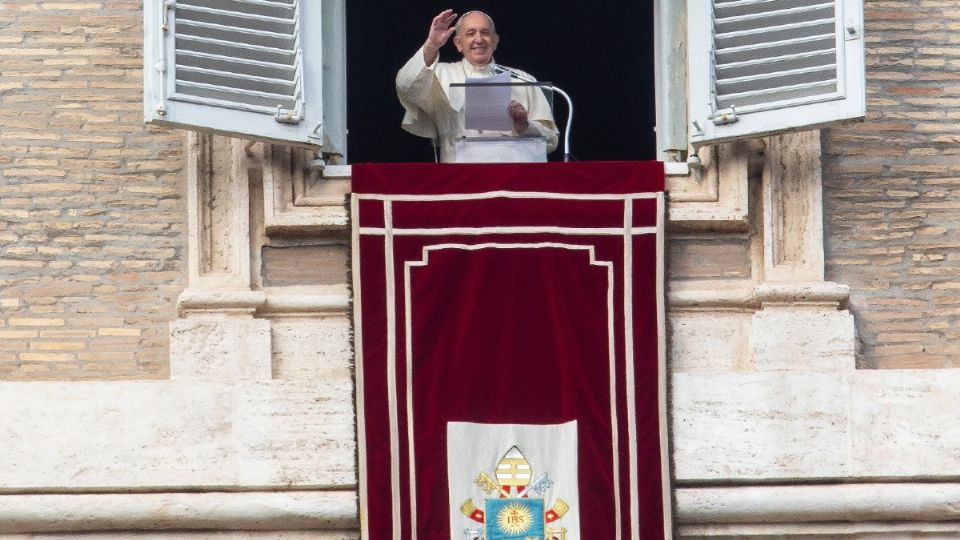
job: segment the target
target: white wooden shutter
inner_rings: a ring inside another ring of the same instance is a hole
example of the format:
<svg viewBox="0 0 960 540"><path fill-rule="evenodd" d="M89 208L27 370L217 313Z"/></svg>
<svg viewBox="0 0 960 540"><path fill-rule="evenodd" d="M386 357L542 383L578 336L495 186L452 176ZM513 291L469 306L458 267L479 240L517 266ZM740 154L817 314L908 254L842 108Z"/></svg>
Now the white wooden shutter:
<svg viewBox="0 0 960 540"><path fill-rule="evenodd" d="M690 140L694 146L804 128L823 126L837 121L863 117L865 113L863 22L863 0L687 0Z"/></svg>
<svg viewBox="0 0 960 540"><path fill-rule="evenodd" d="M145 116L147 121L192 129L209 130L242 137L316 147L341 154L345 152L345 66L343 0L145 0Z"/></svg>

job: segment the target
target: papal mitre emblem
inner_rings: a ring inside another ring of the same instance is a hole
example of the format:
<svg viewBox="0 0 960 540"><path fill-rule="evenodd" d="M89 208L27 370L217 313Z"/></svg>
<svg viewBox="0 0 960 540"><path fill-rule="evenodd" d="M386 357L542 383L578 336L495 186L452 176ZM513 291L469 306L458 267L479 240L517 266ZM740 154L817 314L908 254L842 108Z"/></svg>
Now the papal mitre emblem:
<svg viewBox="0 0 960 540"><path fill-rule="evenodd" d="M495 475L498 483L509 491L514 488L519 492L529 485L532 479L532 470L530 464L520 451L516 446L512 446L498 463Z"/></svg>

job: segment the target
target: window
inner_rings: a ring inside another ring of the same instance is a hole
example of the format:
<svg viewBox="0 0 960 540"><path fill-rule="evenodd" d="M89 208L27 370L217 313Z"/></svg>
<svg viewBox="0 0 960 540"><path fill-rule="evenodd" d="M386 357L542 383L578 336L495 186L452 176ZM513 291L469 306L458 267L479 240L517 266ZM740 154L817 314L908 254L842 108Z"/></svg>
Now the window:
<svg viewBox="0 0 960 540"><path fill-rule="evenodd" d="M145 117L147 121L195 129L215 131L250 138L318 148L324 152L344 155L346 148L346 119L344 27L344 0L146 0L145 5Z"/></svg>
<svg viewBox="0 0 960 540"><path fill-rule="evenodd" d="M865 115L863 0L653 0L656 37L657 132L659 157L669 162L685 153L689 147L820 126ZM343 0L145 0L145 116L148 121L310 147L346 157L346 24ZM642 57L611 55L606 49L583 47L580 40L554 40L555 25L547 25L538 39L525 46L517 37L525 32L506 28L512 18L504 18L505 35L514 35L515 52L547 42L553 49L535 52L536 56L558 58L562 65L541 70L546 80L563 83L562 76L592 70L591 78L579 77L592 87L633 89L632 100L651 100L622 75L632 64L646 62ZM384 70L363 61L354 68L385 74L370 90L390 101L389 112L364 97L363 84L351 94L372 115L396 126L401 112L392 94L392 76L418 43L431 14L415 10L416 18L399 26L393 17L379 17L413 35L406 48L386 33L356 38L375 55L391 61ZM573 133L600 140L599 132L609 131L610 139L628 145L646 137L642 129L649 116L621 107L617 109L619 132L588 124L593 120L609 125L610 103L586 91L578 101L580 123ZM390 148L367 134L391 132L363 128L364 144ZM584 61L560 48L568 42L590 54ZM598 84L600 73L621 77L612 83ZM598 152L582 155L585 159L611 158ZM607 67L597 62L610 56L618 63ZM636 32L620 31L626 38L636 40ZM523 22L537 18L532 14L516 18ZM397 4L402 12L411 13L406 5Z"/></svg>
<svg viewBox="0 0 960 540"><path fill-rule="evenodd" d="M402 131L400 124L403 113L394 89L396 73L424 42L432 18L447 6L460 13L470 9L482 9L492 16L501 39L495 55L497 62L523 70L566 91L572 98L576 112L571 134L573 155L582 160L639 160L656 158L654 100L653 21L653 1L597 0L586 9L581 1L566 0L544 4L540 2L502 2L482 3L455 1L445 5L371 0L350 0L347 18L349 151L352 161L402 162L434 160L430 141ZM566 101L555 95L554 115L562 134L568 118ZM450 42L440 52L441 62L457 62L463 57ZM589 39L595 32L586 30L603 28L603 40ZM562 160L562 147L547 157L552 160Z"/></svg>

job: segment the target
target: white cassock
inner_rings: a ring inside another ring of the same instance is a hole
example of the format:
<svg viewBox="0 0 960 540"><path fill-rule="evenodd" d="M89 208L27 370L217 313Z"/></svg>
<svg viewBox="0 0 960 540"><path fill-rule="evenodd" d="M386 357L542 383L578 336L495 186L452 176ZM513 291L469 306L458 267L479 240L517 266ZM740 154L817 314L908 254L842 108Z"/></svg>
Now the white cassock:
<svg viewBox="0 0 960 540"><path fill-rule="evenodd" d="M458 138L466 136L499 136L540 135L546 139L548 153L554 151L558 142L558 131L549 105L541 89L535 86L517 86L512 88L512 98L522 104L528 112L528 127L525 133L466 130L465 123L463 92L450 93L450 85L456 83L462 84L469 78L493 76L492 63L482 67L475 67L465 59L454 63L435 62L429 66L425 65L422 47L398 72L396 82L398 97L405 110L401 128L415 135L438 140L440 149L440 159L444 162L453 162L455 155L454 145Z"/></svg>

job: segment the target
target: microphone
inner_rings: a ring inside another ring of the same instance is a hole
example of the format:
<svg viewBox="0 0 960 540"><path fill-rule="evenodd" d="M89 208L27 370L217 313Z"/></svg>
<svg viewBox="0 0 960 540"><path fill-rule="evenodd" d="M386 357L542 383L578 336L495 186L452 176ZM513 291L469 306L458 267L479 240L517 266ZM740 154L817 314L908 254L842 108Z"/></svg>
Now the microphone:
<svg viewBox="0 0 960 540"><path fill-rule="evenodd" d="M502 73L509 73L513 77L517 78L526 82L536 83L537 81L530 76L525 74L514 68L494 63L492 69L497 72Z"/></svg>
<svg viewBox="0 0 960 540"><path fill-rule="evenodd" d="M494 63L491 68L498 73L508 73L513 77L526 82L537 84L561 95L567 103L568 107L568 119L565 127L564 140L564 150L563 161L567 162L571 161L570 132L574 114L574 110L572 100L566 92L550 83L540 83L530 76L514 68Z"/></svg>

